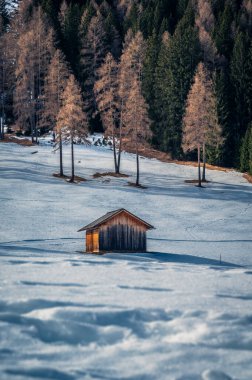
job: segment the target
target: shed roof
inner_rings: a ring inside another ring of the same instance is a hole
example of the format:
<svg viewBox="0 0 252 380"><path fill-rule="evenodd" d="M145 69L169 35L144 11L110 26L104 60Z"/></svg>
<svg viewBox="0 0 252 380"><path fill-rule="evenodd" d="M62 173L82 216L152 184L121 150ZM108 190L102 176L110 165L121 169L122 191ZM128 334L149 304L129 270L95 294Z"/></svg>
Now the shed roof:
<svg viewBox="0 0 252 380"><path fill-rule="evenodd" d="M129 215L135 219L138 223L145 225L147 229L154 229L154 227L140 218L123 208L117 210L109 212L108 213L89 224L82 228L77 232L79 232L87 230L96 228L100 226L109 220L113 218L119 214L123 212L127 213Z"/></svg>

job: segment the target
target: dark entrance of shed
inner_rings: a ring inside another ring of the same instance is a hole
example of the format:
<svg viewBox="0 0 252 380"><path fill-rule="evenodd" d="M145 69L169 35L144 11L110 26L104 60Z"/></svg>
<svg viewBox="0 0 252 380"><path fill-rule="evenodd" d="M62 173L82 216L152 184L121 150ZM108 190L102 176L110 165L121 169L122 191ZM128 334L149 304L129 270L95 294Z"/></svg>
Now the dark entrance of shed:
<svg viewBox="0 0 252 380"><path fill-rule="evenodd" d="M120 209L108 213L102 217L79 230L79 231L86 231L86 252L92 253L113 252L147 252L147 239L146 234L147 230L155 228L154 227L128 211L124 209Z"/></svg>

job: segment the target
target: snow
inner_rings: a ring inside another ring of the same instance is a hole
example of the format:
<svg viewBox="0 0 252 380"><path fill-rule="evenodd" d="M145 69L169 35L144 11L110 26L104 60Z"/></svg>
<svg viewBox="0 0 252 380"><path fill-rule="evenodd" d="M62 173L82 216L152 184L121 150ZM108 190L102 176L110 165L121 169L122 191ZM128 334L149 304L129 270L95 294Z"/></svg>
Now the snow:
<svg viewBox="0 0 252 380"><path fill-rule="evenodd" d="M207 171L210 182L203 190L183 181L197 177L197 168L161 163L157 160L141 159L141 182L148 188L138 189L127 185L128 178L106 178L92 179L95 172L108 172L113 170L112 152L106 148L76 146L76 174L86 178L88 182L71 184L52 176L58 169L58 155L46 144L35 147L24 147L13 144L0 144L0 196L1 202L0 257L1 261L0 280L0 379L47 379L70 380L80 379L175 380L248 380L252 378L252 201L252 186L238 172ZM76 231L107 212L123 206L157 227L148 236L149 254L124 254L112 253L102 256L80 254L84 247L84 236ZM135 156L123 154L123 172L135 176ZM70 168L70 148L65 146L65 172Z"/></svg>

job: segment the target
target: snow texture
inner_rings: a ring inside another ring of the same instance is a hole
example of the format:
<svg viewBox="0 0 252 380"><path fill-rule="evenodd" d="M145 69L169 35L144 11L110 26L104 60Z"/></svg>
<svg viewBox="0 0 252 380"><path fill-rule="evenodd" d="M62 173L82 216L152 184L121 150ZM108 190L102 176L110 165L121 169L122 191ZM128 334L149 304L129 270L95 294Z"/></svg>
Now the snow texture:
<svg viewBox="0 0 252 380"><path fill-rule="evenodd" d="M238 172L207 171L207 178L211 181L203 190L183 181L197 177L197 168L161 163L156 160L141 159L141 182L148 188L138 189L127 185L128 178L92 178L95 172L108 172L113 170L112 152L105 148L76 146L76 174L86 178L88 182L71 184L52 176L58 169L58 152L53 154L51 146L24 147L13 144L0 144L0 218L1 222L0 237L0 380L46 379L67 380L83 379L172 380L250 380L252 376L252 187ZM148 234L149 254L109 254L102 256L82 254L85 242L83 234L77 233L78 229L108 212L122 206L157 227ZM130 175L135 174L135 156L124 153L122 171ZM70 166L70 150L66 145L64 162L66 173Z"/></svg>

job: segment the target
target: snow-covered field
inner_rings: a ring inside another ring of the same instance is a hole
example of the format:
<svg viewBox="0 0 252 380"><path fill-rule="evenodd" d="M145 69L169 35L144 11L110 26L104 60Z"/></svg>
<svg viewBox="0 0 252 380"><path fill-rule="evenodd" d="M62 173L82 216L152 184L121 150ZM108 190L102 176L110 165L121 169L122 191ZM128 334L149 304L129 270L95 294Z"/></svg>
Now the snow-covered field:
<svg viewBox="0 0 252 380"><path fill-rule="evenodd" d="M148 189L139 189L127 186L127 179L109 178L92 179L92 173L113 170L112 151L93 147L76 147L76 173L89 180L81 184L71 184L51 176L58 171L58 154L52 153L51 146L25 147L12 144L0 144L0 221L0 379L45 379L68 380L82 379L191 380L252 380L252 185L248 184L239 173L208 171L208 179L212 181L204 190L183 182L196 177L196 168L162 163L155 160L141 159L142 182ZM108 254L104 256L84 255L78 252L84 250L84 235L75 231L107 212L122 207L126 208L157 227L149 233L148 245L150 254ZM131 175L135 170L134 155L123 155L123 171ZM66 147L65 168L70 168L70 150ZM30 154L37 149L38 154Z"/></svg>

